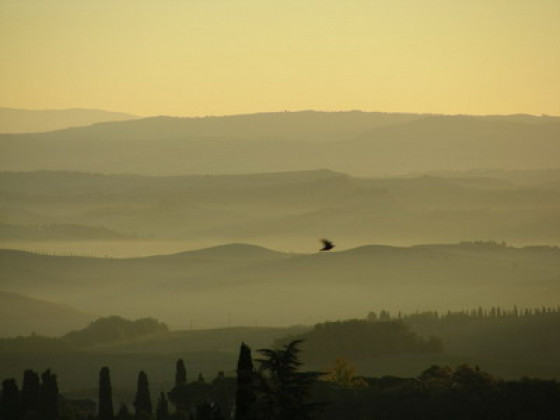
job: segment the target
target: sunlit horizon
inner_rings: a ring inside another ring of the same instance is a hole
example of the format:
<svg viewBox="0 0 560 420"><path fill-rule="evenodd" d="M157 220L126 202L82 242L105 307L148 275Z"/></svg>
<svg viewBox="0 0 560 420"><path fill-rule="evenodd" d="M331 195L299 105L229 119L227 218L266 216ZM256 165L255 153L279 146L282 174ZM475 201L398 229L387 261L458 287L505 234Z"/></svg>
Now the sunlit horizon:
<svg viewBox="0 0 560 420"><path fill-rule="evenodd" d="M529 2L515 0L504 4L481 2L460 3L436 0L382 2L296 1L274 2L247 0L233 4L222 0L214 2L140 1L103 2L25 1L4 0L0 4L0 53L3 58L0 68L0 105L28 109L94 108L143 115L197 116L246 114L301 109L401 112L442 114L507 115L511 114L560 115L560 2L545 0Z"/></svg>

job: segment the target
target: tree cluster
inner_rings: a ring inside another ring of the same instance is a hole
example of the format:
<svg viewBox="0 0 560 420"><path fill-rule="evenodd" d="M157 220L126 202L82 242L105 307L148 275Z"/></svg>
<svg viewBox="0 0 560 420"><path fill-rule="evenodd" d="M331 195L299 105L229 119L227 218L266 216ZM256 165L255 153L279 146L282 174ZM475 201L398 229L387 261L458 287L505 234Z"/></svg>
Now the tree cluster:
<svg viewBox="0 0 560 420"><path fill-rule="evenodd" d="M398 314L396 320L405 324L414 331L425 336L437 335L444 343L446 352L474 357L480 357L514 361L535 364L549 363L554 364L560 363L560 308L545 307L521 309L515 306L508 310L498 307L493 307L487 310L481 308L470 310L441 313L433 312L419 312L411 314ZM382 311L377 315L371 312L368 318L371 324L384 324L380 319L394 320L387 311Z"/></svg>
<svg viewBox="0 0 560 420"><path fill-rule="evenodd" d="M85 328L81 330L70 332L62 338L75 346L85 346L93 344L126 340L146 335L169 332L169 329L167 325L152 318L144 318L133 321L117 316L109 316L100 318L92 322Z"/></svg>
<svg viewBox="0 0 560 420"><path fill-rule="evenodd" d="M443 344L441 340L435 337L423 338L413 331L405 323L395 320L374 323L363 320L351 320L322 323L318 324L310 331L297 336L277 341L277 345L294 338L305 340L304 349L306 353L306 362L311 361L315 364L322 364L333 360L341 356L352 360L408 354L414 354L437 353L443 351Z"/></svg>
<svg viewBox="0 0 560 420"><path fill-rule="evenodd" d="M309 420L317 405L309 402L310 391L320 374L315 372L300 372L300 341L294 341L278 349L259 349L260 358L255 360L258 364L258 369L254 366L251 350L245 343L241 344L237 368L237 377L235 382L231 382L221 374L209 385L199 380L191 384L186 384L182 360L177 363L176 383L168 398L176 408L175 419L197 419L220 420L232 419L241 420Z"/></svg>
<svg viewBox="0 0 560 420"><path fill-rule="evenodd" d="M522 379L518 381L503 381L481 370L478 366L473 367L465 364L453 368L434 365L425 370L416 378L385 377L381 378L363 378L368 385L355 388L350 388L327 382L320 382L314 389L313 398L328 401L326 408L321 414L320 420L335 420L388 419L394 420L417 419L446 420L450 419L469 420L495 420L556 419L560 414L560 384L554 380Z"/></svg>
<svg viewBox="0 0 560 420"><path fill-rule="evenodd" d="M92 345L129 340L139 337L169 332L168 326L164 323L152 318L144 318L132 321L118 316L111 316L97 319L81 330L73 331L61 337L46 337L33 334L29 336L10 338L0 338L0 353L36 353L39 348L42 353L62 353L75 352Z"/></svg>
<svg viewBox="0 0 560 420"><path fill-rule="evenodd" d="M23 383L20 391L14 378L2 381L2 389L0 409L0 419L7 420L59 420L59 392L57 378L50 370L47 370L40 375L32 370L26 370L23 375Z"/></svg>

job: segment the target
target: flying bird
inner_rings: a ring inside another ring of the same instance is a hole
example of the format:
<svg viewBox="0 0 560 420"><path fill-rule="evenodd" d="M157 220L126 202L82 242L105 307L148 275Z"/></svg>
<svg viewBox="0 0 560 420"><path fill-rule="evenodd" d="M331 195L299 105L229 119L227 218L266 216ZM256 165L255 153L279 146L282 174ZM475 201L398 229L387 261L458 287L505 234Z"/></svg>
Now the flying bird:
<svg viewBox="0 0 560 420"><path fill-rule="evenodd" d="M328 251L334 248L336 246L329 240L325 239L321 239L322 244L323 242L323 247L318 251Z"/></svg>

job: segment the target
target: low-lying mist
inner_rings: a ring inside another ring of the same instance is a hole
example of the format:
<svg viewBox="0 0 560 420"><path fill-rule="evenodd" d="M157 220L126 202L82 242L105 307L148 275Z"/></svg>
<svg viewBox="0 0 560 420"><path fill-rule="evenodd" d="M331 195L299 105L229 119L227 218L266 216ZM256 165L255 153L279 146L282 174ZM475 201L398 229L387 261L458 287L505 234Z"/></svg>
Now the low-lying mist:
<svg viewBox="0 0 560 420"><path fill-rule="evenodd" d="M320 321L361 317L376 307L393 311L440 310L498 306L556 306L560 290L560 251L553 247L512 248L500 243L465 243L456 245L441 245L406 247L366 246L344 251L309 254L284 253L250 245L235 244L165 256L125 259L48 256L8 250L0 252L2 266L1 281L5 290L69 305L86 313L105 315L117 314L135 318L150 315L162 320L174 328L203 328L233 325L264 326L280 326L296 324L312 324Z"/></svg>

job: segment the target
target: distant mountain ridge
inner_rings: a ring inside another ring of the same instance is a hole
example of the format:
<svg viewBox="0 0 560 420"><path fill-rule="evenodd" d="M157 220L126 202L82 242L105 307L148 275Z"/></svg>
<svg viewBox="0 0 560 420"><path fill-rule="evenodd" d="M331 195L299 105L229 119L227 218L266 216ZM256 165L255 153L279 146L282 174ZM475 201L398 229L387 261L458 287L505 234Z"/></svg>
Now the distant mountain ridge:
<svg viewBox="0 0 560 420"><path fill-rule="evenodd" d="M369 112L355 111L327 112L315 111L306 111L197 117L172 117L168 116L138 117L132 115L99 111L101 114L129 116L126 121L110 120L102 121L83 127L76 126L61 129L56 133L51 133L50 137L64 138L69 137L87 139L98 135L132 137L136 140L171 138L248 139L281 139L312 142L323 142L344 140L359 136L374 128L389 127L419 121L433 121L457 123L474 121L506 125L512 123L535 125L555 123L560 123L560 117L546 116L517 115L487 116Z"/></svg>
<svg viewBox="0 0 560 420"><path fill-rule="evenodd" d="M0 107L0 133L34 133L65 129L69 127L85 126L97 123L111 121L118 121L135 119L140 117L131 114L91 109L33 110Z"/></svg>
<svg viewBox="0 0 560 420"><path fill-rule="evenodd" d="M128 173L169 175L192 174L231 174L310 170L325 168L361 176L370 176L452 170L495 169L541 169L557 167L560 153L560 117L506 116L456 116L351 112L329 113L306 111L221 117L189 118L155 117L129 121L101 123L90 126L38 134L0 134L0 166L6 170L18 171L39 170L77 170L101 173Z"/></svg>

